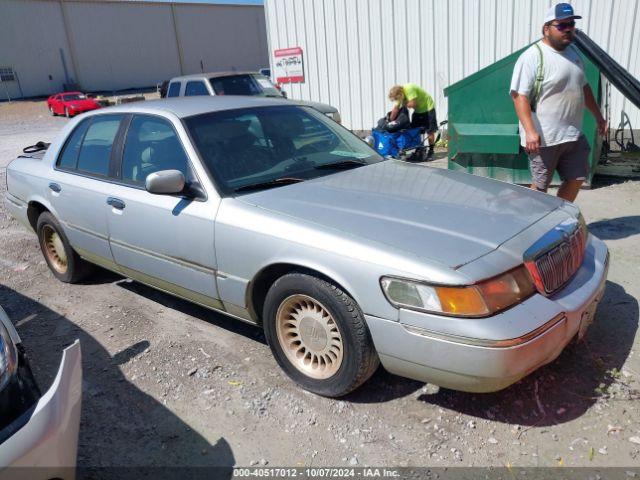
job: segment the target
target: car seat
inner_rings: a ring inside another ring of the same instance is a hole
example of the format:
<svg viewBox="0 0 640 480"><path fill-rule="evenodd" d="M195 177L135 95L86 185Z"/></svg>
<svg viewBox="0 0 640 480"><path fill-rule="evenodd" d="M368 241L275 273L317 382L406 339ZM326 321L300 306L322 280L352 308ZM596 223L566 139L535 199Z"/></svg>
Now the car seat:
<svg viewBox="0 0 640 480"><path fill-rule="evenodd" d="M299 138L305 132L305 128L301 116L288 112L286 113L278 113L272 114L264 118L262 123L265 135L271 142L276 155L280 160L293 157L295 156L297 151L294 140Z"/></svg>

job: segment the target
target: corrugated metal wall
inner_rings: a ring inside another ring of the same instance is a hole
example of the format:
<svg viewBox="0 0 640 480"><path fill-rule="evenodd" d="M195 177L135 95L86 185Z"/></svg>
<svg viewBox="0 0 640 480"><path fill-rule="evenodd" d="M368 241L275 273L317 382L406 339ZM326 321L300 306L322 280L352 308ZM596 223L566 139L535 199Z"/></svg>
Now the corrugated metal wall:
<svg viewBox="0 0 640 480"><path fill-rule="evenodd" d="M237 70L254 70L269 65L264 9L260 5L224 5L178 4L128 1L62 0L0 0L0 67L10 67L17 71L19 82L0 84L0 99L10 97L44 95L60 91L63 84L74 80L86 91L113 90L152 86L173 76L203 71Z"/></svg>
<svg viewBox="0 0 640 480"><path fill-rule="evenodd" d="M345 126L357 130L369 129L392 106L385 98L390 86L411 81L422 85L436 100L439 119L446 118L446 102L442 89L540 38L544 15L548 7L558 2L548 0L264 0L271 61L274 49L300 46L304 51L305 83L285 86L291 98L328 102L340 109ZM637 47L640 43L639 0L572 0L575 11L583 16L578 25L616 60L636 76L640 78L640 58ZM623 110L629 114L634 129L640 128L640 112L614 90L611 101L611 124L615 127Z"/></svg>

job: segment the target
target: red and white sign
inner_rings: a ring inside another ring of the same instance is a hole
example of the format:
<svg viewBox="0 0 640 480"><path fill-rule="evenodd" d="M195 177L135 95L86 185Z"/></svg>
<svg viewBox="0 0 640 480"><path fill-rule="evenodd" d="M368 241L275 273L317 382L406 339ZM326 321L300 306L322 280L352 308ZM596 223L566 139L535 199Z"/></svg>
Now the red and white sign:
<svg viewBox="0 0 640 480"><path fill-rule="evenodd" d="M301 47L293 47L291 48L275 50L274 53L274 67L275 78L277 83L300 83L304 82L303 53Z"/></svg>

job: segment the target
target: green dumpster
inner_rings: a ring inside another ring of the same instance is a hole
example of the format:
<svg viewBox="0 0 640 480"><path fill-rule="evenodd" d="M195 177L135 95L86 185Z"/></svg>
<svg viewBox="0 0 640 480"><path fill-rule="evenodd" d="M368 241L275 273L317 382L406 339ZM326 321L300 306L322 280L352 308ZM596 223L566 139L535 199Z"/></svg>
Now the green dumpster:
<svg viewBox="0 0 640 480"><path fill-rule="evenodd" d="M448 98L449 144L448 169L463 170L470 173L513 183L528 185L531 181L527 155L520 147L520 140L518 130L518 121L509 91L513 69L519 56L528 46L446 88L444 92ZM591 151L589 159L590 173L585 185L590 186L600 156L601 142L594 117L586 109L582 128L591 147ZM599 104L601 97L601 73L596 65L581 52L585 67L586 77ZM560 180L556 173L551 185L560 185Z"/></svg>

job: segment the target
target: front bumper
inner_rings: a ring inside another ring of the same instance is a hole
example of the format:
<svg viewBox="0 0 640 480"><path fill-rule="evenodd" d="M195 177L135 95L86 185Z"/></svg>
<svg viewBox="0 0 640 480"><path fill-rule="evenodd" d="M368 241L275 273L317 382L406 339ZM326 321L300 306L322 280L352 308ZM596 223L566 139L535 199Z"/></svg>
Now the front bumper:
<svg viewBox="0 0 640 480"><path fill-rule="evenodd" d="M5 480L25 477L34 480L56 478L68 479L75 477L75 470L81 407L82 381L81 352L80 344L78 340L64 350L60 367L51 388L42 396L33 409L26 413L31 416L27 422L0 445L0 480ZM38 467L25 469L16 467ZM24 420L17 418L16 423Z"/></svg>
<svg viewBox="0 0 640 480"><path fill-rule="evenodd" d="M451 319L420 314L416 312L404 316L402 309L399 322L369 316L365 316L382 364L391 373L457 390L473 392L490 392L505 388L558 357L566 345L579 333L583 335L604 292L608 266L608 251L603 242L591 235L588 245L584 263L570 283L551 298L535 295L521 304L493 317L482 319ZM448 328L434 328L437 324L434 320Z"/></svg>

